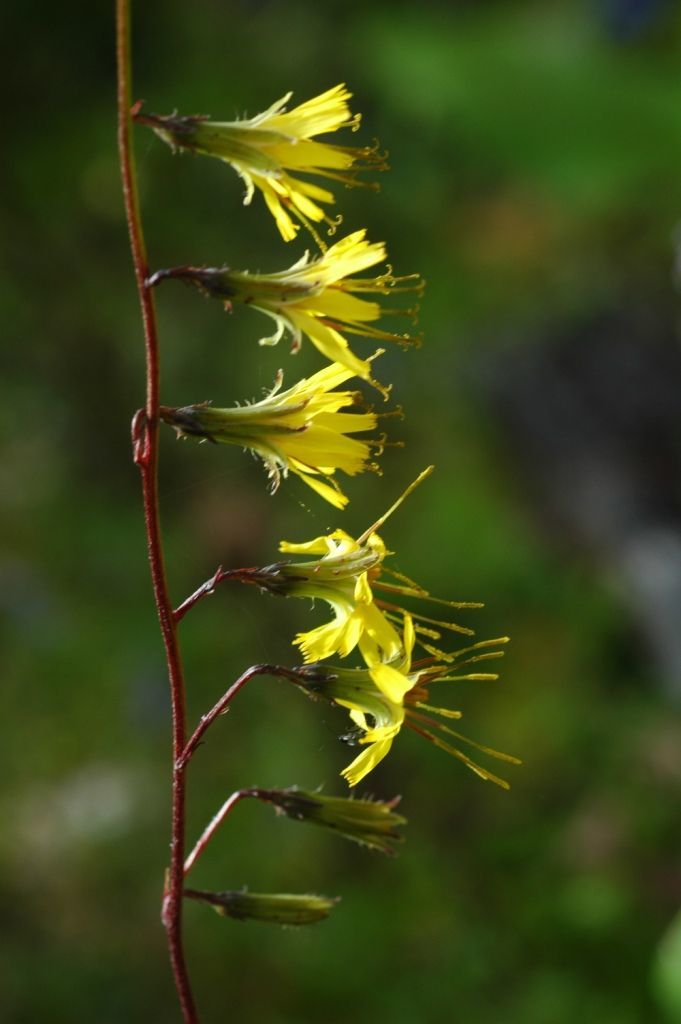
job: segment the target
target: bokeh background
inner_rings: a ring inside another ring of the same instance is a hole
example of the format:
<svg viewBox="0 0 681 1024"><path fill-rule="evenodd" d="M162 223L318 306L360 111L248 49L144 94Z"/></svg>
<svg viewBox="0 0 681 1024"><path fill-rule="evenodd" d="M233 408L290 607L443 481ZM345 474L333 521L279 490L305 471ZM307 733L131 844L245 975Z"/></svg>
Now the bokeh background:
<svg viewBox="0 0 681 1024"><path fill-rule="evenodd" d="M426 275L422 351L390 351L380 369L409 415L392 429L408 446L385 453L383 477L353 480L342 526L360 532L427 462L438 470L384 530L400 567L439 595L487 602L467 619L480 636L512 635L500 683L462 683L453 696L471 736L524 758L509 794L483 782L412 734L403 735L362 791L403 798L408 842L392 861L244 803L196 870L196 885L342 895L333 917L315 929L292 931L224 920L199 905L187 906L185 939L204 1021L411 1023L642 1024L681 1020L681 721L681 367L677 251L681 206L681 18L677 4L639 0L528 2L161 2L145 0L134 13L135 94L160 113L255 114L291 88L299 101L347 80L364 115L363 140L377 135L392 155L381 193L339 191L346 226L388 241L395 269ZM2 176L3 438L0 562L3 656L0 1008L3 1022L167 1024L178 1016L157 912L168 841L169 712L162 656L148 578L137 475L129 455L128 422L143 399L142 339L123 216L116 159L112 4L25 2L3 13L5 91ZM267 564L280 538L303 539L337 525L338 517L294 479L270 499L259 464L237 450L177 443L169 430L162 438L162 506L172 589L178 600L221 564ZM274 680L254 682L196 757L191 773L189 835L195 836L226 794L241 785L299 785L343 793L337 773L353 753L337 741L346 719ZM244 210L238 178L219 162L176 156L140 128L136 136L145 224L153 266L195 262L275 271L295 261L307 242L281 243L259 199ZM268 323L248 309L228 316L187 289L169 284L159 294L165 403L256 398L282 366L290 381L323 365L309 344L298 356L256 346ZM321 619L321 611L225 586L183 625L191 718L195 719L245 666L262 659L291 663L292 633Z"/></svg>

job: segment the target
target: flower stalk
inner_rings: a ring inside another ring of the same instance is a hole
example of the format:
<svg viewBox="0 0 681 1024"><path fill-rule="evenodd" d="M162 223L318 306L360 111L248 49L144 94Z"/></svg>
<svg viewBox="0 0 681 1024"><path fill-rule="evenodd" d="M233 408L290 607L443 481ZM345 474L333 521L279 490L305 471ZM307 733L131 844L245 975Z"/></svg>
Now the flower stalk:
<svg viewBox="0 0 681 1024"><path fill-rule="evenodd" d="M257 116L225 123L192 116L142 114L140 102L131 106L130 0L117 0L118 140L125 209L143 326L147 398L132 423L133 458L140 471L149 566L167 665L172 714L172 794L170 863L166 873L161 916L166 931L172 971L185 1024L199 1024L183 949L182 908L185 897L207 904L224 917L292 925L312 924L325 918L338 900L310 894L263 894L240 890L209 891L185 888L185 878L238 803L247 798L257 799L291 820L317 825L378 852L394 854L406 819L395 811L399 798L389 801L324 795L318 790L248 788L231 793L185 855L186 772L206 733L248 681L263 674L286 680L315 700L323 700L348 712L353 726L344 739L363 748L341 774L353 788L385 757L403 725L461 761L479 776L507 787L507 783L476 763L451 740L508 763L520 762L458 734L447 722L461 718L461 711L429 704L429 689L461 679L497 679L495 673L477 671L477 663L501 656L505 637L470 644L450 653L433 644L447 631L472 636L472 628L448 621L449 609L477 609L481 604L440 599L385 563L391 554L377 531L434 468L427 467L374 523L355 538L340 528L306 542L280 542L281 561L260 568L219 569L176 608L172 607L166 574L159 513L158 474L160 421L172 426L179 437L242 447L262 459L274 490L291 473L339 510L348 502L334 474L353 475L378 466L372 461L390 441L373 433L381 416L401 415L400 410L379 414L365 404L359 392L340 388L354 376L375 386L387 398L390 390L373 379L373 362L382 349L362 359L351 350L346 335L407 346L420 344L420 336L394 332L378 322L385 316L405 315L416 321L418 305L399 309L386 299L424 290L420 275L395 276L389 263L382 272L362 273L388 260L384 242L369 242L366 230L354 231L327 248L316 228L325 223L331 236L342 221L326 212L334 193L306 179L311 176L348 186L361 184L360 172L388 167L377 146L351 148L316 139L339 129L357 130L361 119L349 109L350 92L341 84L287 111L290 93ZM150 274L139 208L131 121L151 127L172 148L216 157L231 165L246 184L246 204L260 191L285 242L294 239L301 225L308 229L320 248L278 273L251 273L226 267L175 267ZM306 337L331 364L283 391L281 370L272 391L259 401L218 408L207 402L173 407L159 404L160 356L153 288L166 279L184 280L231 311L236 303L252 306L275 323L275 332L259 342L271 346L288 334L294 353ZM179 622L196 605L227 580L251 584L270 594L324 601L331 608L332 620L294 637L306 664L293 668L261 663L242 672L188 735L185 680L178 637ZM357 654L363 667L328 666L326 658ZM438 606L426 616L420 609L423 601ZM413 660L415 643L428 656ZM416 600L419 611L402 607Z"/></svg>
<svg viewBox="0 0 681 1024"><path fill-rule="evenodd" d="M146 362L146 405L133 419L132 435L134 460L140 469L149 566L166 658L172 710L172 751L173 759L170 860L162 909L162 920L166 931L172 970L185 1024L197 1024L198 1018L184 954L182 934L183 875L185 829L185 768L177 762L185 744L186 730L186 703L184 675L165 569L159 514L158 489L159 357L158 331L153 293L147 284L148 263L139 207L131 125L130 0L116 0L117 103L118 115L118 146L126 217L143 325Z"/></svg>
<svg viewBox="0 0 681 1024"><path fill-rule="evenodd" d="M310 823L337 833L354 842L392 856L404 837L394 829L406 824L406 819L395 812L399 796L390 801L336 797L330 797L318 792L307 792L296 787L284 789L264 789L255 787L236 791L225 801L206 827L186 859L184 867L185 877L189 873L214 836L238 803L247 798L252 798L273 806L278 813L296 821Z"/></svg>

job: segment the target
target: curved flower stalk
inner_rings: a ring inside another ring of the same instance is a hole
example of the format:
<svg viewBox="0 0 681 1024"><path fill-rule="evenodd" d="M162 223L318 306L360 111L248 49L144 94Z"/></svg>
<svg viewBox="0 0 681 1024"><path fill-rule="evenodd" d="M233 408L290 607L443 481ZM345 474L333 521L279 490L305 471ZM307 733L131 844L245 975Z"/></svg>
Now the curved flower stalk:
<svg viewBox="0 0 681 1024"><path fill-rule="evenodd" d="M310 487L338 509L346 506L348 499L334 478L335 471L339 470L351 476L368 469L378 471L377 463L370 461L372 452L380 454L384 440L359 440L348 435L375 430L378 416L372 411L344 412L339 410L361 404L361 393L354 391L334 390L353 376L353 372L336 362L285 391L280 390L283 380L281 370L271 392L262 400L233 408L216 408L206 403L178 408L161 407L161 418L176 429L178 436L238 445L251 450L262 458L269 476L273 494L290 471L296 474Z"/></svg>
<svg viewBox="0 0 681 1024"><path fill-rule="evenodd" d="M287 112L286 105L293 94L289 92L265 111L252 118L218 122L204 116L154 115L135 112L137 122L148 126L175 151L184 150L219 158L232 166L247 186L243 204L249 205L257 188L262 194L284 241L294 239L302 223L321 244L313 223L325 222L332 235L341 219L332 217L318 204L334 204L334 195L330 190L300 178L299 174L309 174L351 186L377 187L358 178L359 173L365 171L383 171L387 169L387 155L379 151L377 144L371 147L347 147L314 140L316 136L344 128L359 129L361 116L351 113L348 103L352 95L344 84L340 84Z"/></svg>
<svg viewBox="0 0 681 1024"><path fill-rule="evenodd" d="M304 335L330 361L340 363L361 378L373 383L371 375L371 359L362 360L352 352L344 335L349 333L381 341L390 341L406 346L420 343L420 337L386 331L375 325L383 315L400 315L417 316L418 306L403 310L385 307L381 302L365 295L389 296L411 292L422 294L425 284L418 274L395 277L390 267L382 274L372 277L352 276L386 261L387 256L385 242L368 242L365 230L359 230L340 240L325 252L313 258L307 253L288 270L267 274L236 271L227 268L204 268L187 266L157 271L149 280L150 286L172 277L195 284L205 295L220 299L230 311L233 303L242 303L258 310L275 321L275 334L260 339L260 345L276 345L287 332L291 339L293 352L299 351Z"/></svg>
<svg viewBox="0 0 681 1024"><path fill-rule="evenodd" d="M454 608L482 608L480 602L455 602L432 597L425 589L386 568L383 563L389 553L377 531L392 513L432 470L432 465L419 475L384 515L357 539L340 529L303 543L282 542L279 549L285 553L322 556L304 561L284 561L256 570L245 570L238 578L258 585L269 592L281 595L323 600L331 606L334 614L332 621L297 635L294 641L300 648L307 662L321 661L337 653L346 658L357 646L368 665L397 658L402 651L402 641L395 623L400 625L403 608L374 594L374 589L390 594L417 598ZM425 650L447 657L427 641L440 639L442 628L472 636L473 630L455 623L436 619L415 611L412 616L418 621L414 628ZM396 580L388 582L382 576L387 573Z"/></svg>
<svg viewBox="0 0 681 1024"><path fill-rule="evenodd" d="M440 722L437 718L458 719L463 716L460 711L428 704L429 686L459 680L497 680L497 673L468 672L466 667L472 663L502 656L504 651L490 649L507 643L507 636L480 642L448 655L446 661L430 658L418 663L411 661L416 637L411 616L405 614L402 650L393 660L376 663L366 669L337 667L320 664L304 666L296 670L300 677L299 687L311 696L347 709L356 728L345 740L366 747L341 773L351 786L355 786L385 758L404 724L462 762L478 776L508 789L508 783L474 761L458 747L441 738L442 733L487 755L514 764L520 763L517 758L478 744Z"/></svg>

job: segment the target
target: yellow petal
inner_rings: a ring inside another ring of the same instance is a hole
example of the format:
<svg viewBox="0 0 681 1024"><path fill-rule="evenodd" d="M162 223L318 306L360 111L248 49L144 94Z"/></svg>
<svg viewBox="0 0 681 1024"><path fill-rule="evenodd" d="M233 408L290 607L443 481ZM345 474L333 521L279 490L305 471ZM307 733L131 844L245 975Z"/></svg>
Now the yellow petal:
<svg viewBox="0 0 681 1024"><path fill-rule="evenodd" d="M345 338L336 330L324 324L313 316L302 313L298 310L291 309L288 316L303 332L324 356L332 362L340 363L364 380L371 381L371 365L369 361L359 359L351 350Z"/></svg>
<svg viewBox="0 0 681 1024"><path fill-rule="evenodd" d="M370 668L370 675L376 685L392 703L402 704L405 693L413 687L409 677L387 664L377 664Z"/></svg>
<svg viewBox="0 0 681 1024"><path fill-rule="evenodd" d="M363 624L360 617L353 613L347 619L344 630L339 642L338 650L342 658L346 657L354 650L357 645L363 630Z"/></svg>
<svg viewBox="0 0 681 1024"><path fill-rule="evenodd" d="M356 159L354 153L338 146L306 140L289 143L285 142L266 147L266 154L284 167L295 170L312 171L317 168L343 171L351 168Z"/></svg>
<svg viewBox="0 0 681 1024"><path fill-rule="evenodd" d="M352 95L344 84L340 84L286 112L281 113L275 104L276 112L267 119L267 128L300 138L304 138L337 130L351 120L351 115L348 102ZM289 92L284 103L291 96ZM283 105L279 100L279 106Z"/></svg>
<svg viewBox="0 0 681 1024"><path fill-rule="evenodd" d="M306 542L297 543L293 542L281 541L279 545L279 551L286 553L301 554L327 554L335 548L328 534Z"/></svg>
<svg viewBox="0 0 681 1024"><path fill-rule="evenodd" d="M335 620L333 622L325 624L305 633L299 633L294 640L295 644L300 647L306 663L311 663L323 660L338 652L346 631L346 623Z"/></svg>
<svg viewBox="0 0 681 1024"><path fill-rule="evenodd" d="M386 660L391 660L399 655L402 646L399 634L373 602L370 604L361 606L361 613L363 617L365 628L370 636L382 650Z"/></svg>
<svg viewBox="0 0 681 1024"><path fill-rule="evenodd" d="M350 323L378 321L382 314L382 309L378 302L362 299L338 288L331 287L324 290L320 295L311 297L305 300L305 308L315 314Z"/></svg>
<svg viewBox="0 0 681 1024"><path fill-rule="evenodd" d="M323 260L323 277L326 284L331 284L383 262L386 258L386 248L383 242L371 243L366 240L366 228L346 236L328 249Z"/></svg>
<svg viewBox="0 0 681 1024"><path fill-rule="evenodd" d="M373 599L373 595L369 585L367 573L363 572L358 577L355 584L354 595L355 601L359 604L367 605L372 603Z"/></svg>
<svg viewBox="0 0 681 1024"><path fill-rule="evenodd" d="M298 231L298 225L296 225L282 206L279 196L265 183L265 179L259 176L252 179L256 185L262 192L266 203L278 227L284 241L290 241L294 239Z"/></svg>
<svg viewBox="0 0 681 1024"><path fill-rule="evenodd" d="M415 631L412 617L405 613L404 620L404 644L409 666L411 661L411 657L415 642Z"/></svg>
<svg viewBox="0 0 681 1024"><path fill-rule="evenodd" d="M337 489L309 474L292 467L294 472L313 490L333 506L340 510L344 509L348 503L349 499L340 489Z"/></svg>
<svg viewBox="0 0 681 1024"><path fill-rule="evenodd" d="M384 739L384 740L373 743L360 753L358 757L347 766L341 773L351 787L356 786L388 753L392 744L392 739Z"/></svg>

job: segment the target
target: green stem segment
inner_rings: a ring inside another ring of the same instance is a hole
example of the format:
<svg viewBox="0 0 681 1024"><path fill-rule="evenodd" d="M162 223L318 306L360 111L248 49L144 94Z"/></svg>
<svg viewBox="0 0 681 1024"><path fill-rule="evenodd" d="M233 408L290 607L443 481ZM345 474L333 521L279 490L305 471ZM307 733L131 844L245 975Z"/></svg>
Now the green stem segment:
<svg viewBox="0 0 681 1024"><path fill-rule="evenodd" d="M150 572L166 657L172 709L172 744L173 752L171 857L163 899L162 920L166 931L172 969L185 1024L199 1024L185 961L182 940L183 873L185 838L185 764L181 759L186 739L186 714L185 685L175 620L168 590L160 528L158 498L159 356L158 333L153 294L146 283L149 271L140 215L131 134L130 0L116 0L116 38L118 81L118 143L126 216L129 232L133 263L143 322L146 359L146 403L132 421L134 459L140 470Z"/></svg>

